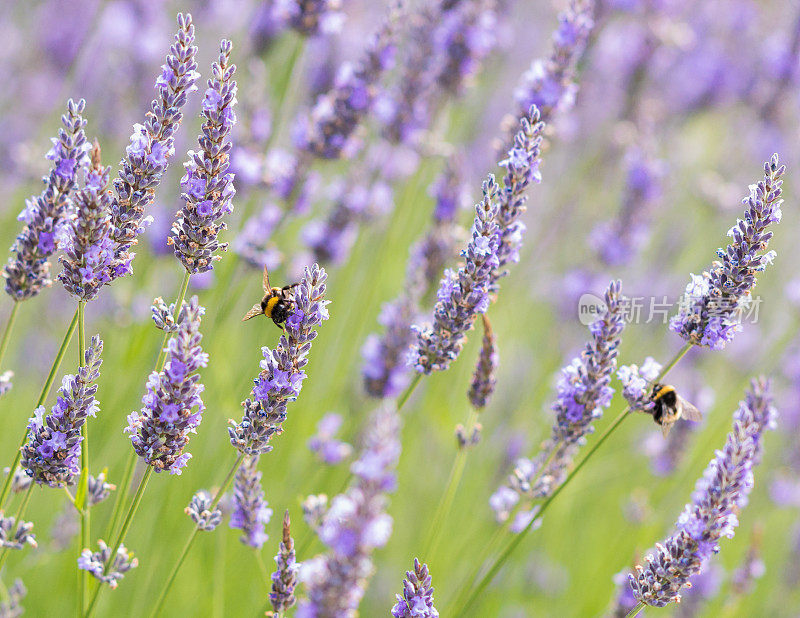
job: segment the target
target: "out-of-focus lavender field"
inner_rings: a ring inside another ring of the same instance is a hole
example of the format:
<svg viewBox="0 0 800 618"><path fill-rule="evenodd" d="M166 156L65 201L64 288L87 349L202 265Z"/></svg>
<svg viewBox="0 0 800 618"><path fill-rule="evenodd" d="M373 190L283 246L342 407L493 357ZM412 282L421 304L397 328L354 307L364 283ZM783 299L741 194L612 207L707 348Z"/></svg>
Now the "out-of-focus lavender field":
<svg viewBox="0 0 800 618"><path fill-rule="evenodd" d="M413 0L209 0L203 1L41 0L0 6L0 245L10 247L0 311L0 468L17 466L0 477L0 618L25 615L350 616L627 616L795 616L800 614L800 257L795 175L800 169L800 4L790 0ZM666 438L658 425L653 383L661 380L704 413L701 423L679 418ZM241 317L262 300L262 267L284 299L284 317Z"/></svg>

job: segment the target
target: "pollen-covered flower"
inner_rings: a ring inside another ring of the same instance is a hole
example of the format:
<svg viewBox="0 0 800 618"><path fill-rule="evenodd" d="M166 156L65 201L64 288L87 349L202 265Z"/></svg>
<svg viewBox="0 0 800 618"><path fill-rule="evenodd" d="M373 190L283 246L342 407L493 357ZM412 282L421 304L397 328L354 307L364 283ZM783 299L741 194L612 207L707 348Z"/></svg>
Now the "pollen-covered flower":
<svg viewBox="0 0 800 618"><path fill-rule="evenodd" d="M238 423L230 421L229 433L233 446L249 456L269 452L272 448L269 442L273 435L282 433L287 404L297 398L301 390L312 342L317 336L317 327L329 317L327 306L330 301L324 300L327 275L324 269L316 264L306 270L298 286L294 288L292 313L285 323L285 330L275 348L262 347L264 359L260 364L261 372L255 380L251 395L242 404L245 410L242 420Z"/></svg>
<svg viewBox="0 0 800 618"><path fill-rule="evenodd" d="M439 614L434 605L432 581L427 565L421 564L416 557L414 563L414 571L406 571L406 578L403 583L403 594L396 594L397 602L391 610L391 615L395 618L438 618Z"/></svg>
<svg viewBox="0 0 800 618"><path fill-rule="evenodd" d="M623 386L622 393L632 411L637 411L649 413L654 405L651 399L652 385L660 373L662 366L651 357L647 357L641 367L635 364L620 366L616 374Z"/></svg>
<svg viewBox="0 0 800 618"><path fill-rule="evenodd" d="M152 102L143 125L135 124L118 177L113 182L115 196L111 208L114 240L116 244L116 257L118 261L114 273L114 279L132 272L130 264L134 256L130 249L138 242L138 237L153 219L144 213L154 199L155 190L162 180L174 151L174 135L183 117L182 110L189 94L197 90L195 83L199 78L195 56L198 49L194 45L194 28L190 14L177 14L178 32L155 85L159 95Z"/></svg>
<svg viewBox="0 0 800 618"><path fill-rule="evenodd" d="M762 379L754 380L734 416L733 430L728 436L724 448L719 450L696 485L692 502L686 505L676 524L676 531L661 544L657 544L655 554L647 557L648 563L645 567L637 566L636 573L628 576L636 600L651 606L661 607L681 599L681 590L686 587L691 577L704 570L710 557L719 552L719 542L722 537L732 538L738 523L738 514L747 503L749 494L753 486L753 469L760 461L764 431L775 426L776 411L773 406L769 383Z"/></svg>
<svg viewBox="0 0 800 618"><path fill-rule="evenodd" d="M722 350L742 328L741 323L742 314L751 303L751 291L756 282L756 275L772 263L776 255L775 251L765 251L773 234L768 227L781 221L782 187L785 166L779 164L778 154L774 154L769 162L764 164L764 179L757 184L750 186L750 195L742 201L746 206L744 217L727 234L733 239L726 249L717 249L718 260L713 262L710 271L705 271L699 276L692 274L692 281L688 284L677 315L670 319L670 328L691 344L710 347L715 350Z"/></svg>
<svg viewBox="0 0 800 618"><path fill-rule="evenodd" d="M86 570L101 582L108 584L111 589L115 589L120 581L128 571L138 566L138 559L121 544L107 573L105 573L105 566L111 556L111 550L101 538L98 542L98 551L94 552L85 547L77 561L79 569Z"/></svg>
<svg viewBox="0 0 800 618"><path fill-rule="evenodd" d="M275 558L277 569L271 576L272 584L269 598L274 611L278 613L284 612L293 606L296 601L294 592L297 584L297 574L301 564L296 562L296 557L293 540L290 533L290 524L289 511L287 510L284 515L282 537L278 552Z"/></svg>
<svg viewBox="0 0 800 618"><path fill-rule="evenodd" d="M35 537L32 531L34 526L32 522L19 521L18 524L14 516L6 517L1 509L0 512L0 547L9 549L20 550L27 544L37 548Z"/></svg>
<svg viewBox="0 0 800 618"><path fill-rule="evenodd" d="M227 243L218 242L218 233L227 226L221 220L233 211L232 199L235 193L233 182L233 173L229 171L231 147L230 133L237 119L233 110L236 104L237 85L233 77L236 67L230 63L231 41L223 40L220 45L220 52L217 60L212 66L212 78L208 80L202 107L202 132L198 139L199 151L189 151L188 160L184 165L186 172L181 182L182 191L181 196L185 203L184 207L178 212L167 240L177 256L189 273L203 273L213 269L213 262L221 258L215 252L227 250Z"/></svg>
<svg viewBox="0 0 800 618"><path fill-rule="evenodd" d="M212 508L213 498L210 493L204 490L200 490L194 494L189 505L183 510L192 520L200 531L212 531L221 523L222 517L222 512L220 508L216 507Z"/></svg>
<svg viewBox="0 0 800 618"><path fill-rule="evenodd" d="M143 406L139 412L134 411L128 417L128 426L124 431L129 432L134 451L157 472L168 470L172 474L180 474L192 455L183 451L188 443L190 433L195 433L201 421L204 409L201 394L204 389L197 371L208 364L208 354L202 351L200 325L205 309L199 305L197 296L193 296L189 303L184 302L178 317L179 328L167 345L167 359L162 372L152 372L148 378L146 395L142 398Z"/></svg>
<svg viewBox="0 0 800 618"><path fill-rule="evenodd" d="M483 314L484 335L477 365L473 373L472 383L468 392L468 397L473 406L477 409L484 408L494 391L496 384L496 372L499 361L495 336L487 317Z"/></svg>
<svg viewBox="0 0 800 618"><path fill-rule="evenodd" d="M335 465L348 458L352 453L352 446L335 438L343 422L342 416L338 414L330 413L325 415L320 421L317 426L317 433L308 440L308 448L315 453L322 462L329 465Z"/></svg>
<svg viewBox="0 0 800 618"><path fill-rule="evenodd" d="M11 248L13 254L3 271L6 292L17 302L36 296L42 288L51 286L49 257L57 250L59 233L63 224L63 217L78 178L78 171L88 165L88 151L91 147L86 138L84 131L86 123L82 116L85 105L83 99L76 103L69 99L67 113L61 117L63 127L59 129L58 137L52 139L54 145L45 157L53 163L48 175L42 178L44 186L42 193L27 200L25 208L18 217L25 224Z"/></svg>
<svg viewBox="0 0 800 618"><path fill-rule="evenodd" d="M498 223L497 186L491 174L483 187L484 199L477 204L470 242L461 254L465 263L456 271L447 269L440 283L433 315L433 324L429 326L412 326L416 339L409 356L409 363L420 373L429 374L434 371L446 370L461 351L467 331L471 330L478 315L486 312L489 304L489 289L493 273L498 265L499 230Z"/></svg>
<svg viewBox="0 0 800 618"><path fill-rule="evenodd" d="M269 539L265 531L265 527L270 521L272 514L272 509L268 508L268 504L264 498L264 493L261 483L261 473L257 468L259 456L246 456L235 476L233 496L233 510L230 521L230 527L240 529L244 532L240 538L242 543L258 549Z"/></svg>
<svg viewBox="0 0 800 618"><path fill-rule="evenodd" d="M50 413L46 415L44 406L40 406L29 421L27 442L22 448L21 465L37 484L45 483L52 487L60 487L73 484L75 476L80 472L80 446L83 439L81 429L89 416L95 417L99 407L95 398L103 345L98 335L94 335L85 353L85 365L79 369L78 374L64 376L57 400Z"/></svg>

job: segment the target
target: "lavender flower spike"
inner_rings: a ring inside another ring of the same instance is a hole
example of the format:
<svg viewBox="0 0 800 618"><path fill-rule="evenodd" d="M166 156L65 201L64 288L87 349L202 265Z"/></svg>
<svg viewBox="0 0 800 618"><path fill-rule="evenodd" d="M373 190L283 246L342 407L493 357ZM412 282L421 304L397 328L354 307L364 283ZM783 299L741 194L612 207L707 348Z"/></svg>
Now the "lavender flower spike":
<svg viewBox="0 0 800 618"><path fill-rule="evenodd" d="M107 575L104 569L112 551L103 540L98 540L98 552L93 552L88 548L84 548L77 561L79 569L88 571L98 580L109 585L110 589L115 589L126 572L138 566L138 559L121 544Z"/></svg>
<svg viewBox="0 0 800 618"><path fill-rule="evenodd" d="M243 534L240 538L241 542L254 548L259 549L268 539L265 529L271 518L272 512L264 498L264 494L261 484L261 472L257 471L258 456L249 456L244 458L235 478L233 501L234 507L230 522L230 527L242 530Z"/></svg>
<svg viewBox="0 0 800 618"><path fill-rule="evenodd" d="M35 536L32 532L34 525L32 522L19 521L18 525L13 516L9 517L5 517L3 511L0 511L0 547L9 549L20 550L27 544L37 548Z"/></svg>
<svg viewBox="0 0 800 618"><path fill-rule="evenodd" d="M208 354L202 351L200 344L202 336L199 330L202 316L206 310L199 304L197 296L193 296L189 303L184 302L178 317L179 329L167 344L167 359L163 371L150 373L147 384L147 394L142 398L143 406L140 412L133 411L128 417L128 426L125 431L131 433L130 438L136 453L157 472L169 470L171 474L181 474L182 469L192 456L183 451L188 442L190 433L195 433L202 419L204 406L200 395L204 389L197 371L208 364Z"/></svg>
<svg viewBox="0 0 800 618"><path fill-rule="evenodd" d="M563 482L568 469L578 450L586 441L586 436L594 430L593 423L610 404L614 391L610 386L611 376L614 372L624 321L625 298L621 294L619 281L613 281L605 293L605 310L590 327L592 338L581 355L563 368L557 386L557 398L552 407L556 414L551 436L544 444L536 459L519 459L507 486L501 486L489 501L500 522L507 518L511 508L521 496L534 499L547 497Z"/></svg>
<svg viewBox="0 0 800 618"><path fill-rule="evenodd" d="M186 102L187 95L197 90L195 83L199 77L195 57L197 49L194 45L194 28L191 15L178 13L178 32L155 85L159 94L152 102L144 124L136 124L124 157L121 162L119 176L114 182L115 198L112 205L113 238L116 244L116 255L118 262L114 274L115 278L131 273L130 263L135 255L129 251L152 219L145 215L146 208L153 202L155 191L167 169L170 157L174 154L174 135L182 119L182 109Z"/></svg>
<svg viewBox="0 0 800 618"><path fill-rule="evenodd" d="M184 207L178 212L167 241L174 249L174 253L190 274L203 273L213 269L213 262L221 258L214 252L227 250L227 243L219 243L217 237L220 231L226 227L221 218L233 211L232 201L235 191L233 184L234 173L229 172L229 153L232 147L229 135L237 119L233 109L236 104L237 85L233 78L236 67L230 63L231 41L222 40L218 60L212 66L212 77L209 81L202 107L203 124L202 133L198 139L200 151L189 151L189 161L184 165L186 172L181 182Z"/></svg>
<svg viewBox="0 0 800 618"><path fill-rule="evenodd" d="M109 187L110 168L101 166L99 145L95 144L92 151L91 162L83 189L77 192L74 201L74 211L65 215L67 232L63 255L59 259L63 266L63 271L57 276L67 291L80 300L87 301L96 297L102 287L111 281L117 264L115 254L115 245L112 238L112 227L110 213L112 199Z"/></svg>
<svg viewBox="0 0 800 618"><path fill-rule="evenodd" d="M713 262L710 271L704 271L702 276L692 275L692 281L686 286L686 293L680 304L678 314L670 320L670 329L695 345L707 346L715 350L721 350L741 329L741 313L751 302L751 291L756 282L756 273L763 271L774 259L777 253L766 250L773 233L767 230L768 226L781 221L782 187L785 166L779 164L778 154L774 154L769 162L764 164L764 179L757 184L750 186L750 195L742 201L746 206L744 217L727 234L734 239L726 248L717 250L718 260Z"/></svg>
<svg viewBox="0 0 800 618"><path fill-rule="evenodd" d="M661 544L656 544L656 553L647 557L647 567L637 566L635 575L629 575L630 584L636 600L651 606L662 607L681 600L680 591L687 586L689 578L705 569L711 556L719 552L719 542L722 537L732 538L738 522L738 513L746 505L753 486L753 468L760 462L764 430L775 428L776 411L772 404L769 382L763 379L754 380L734 416L733 430L728 436L724 448L719 450L696 485L692 502L686 505L676 524L676 531Z"/></svg>
<svg viewBox="0 0 800 618"><path fill-rule="evenodd" d="M99 407L95 398L103 345L98 335L94 335L85 353L85 366L80 368L77 375L65 375L56 402L49 414L45 414L45 408L40 406L29 421L27 443L22 447L21 466L37 484L47 483L51 488L74 484L74 477L80 473L80 446L82 441L81 428L89 416L95 417Z"/></svg>
<svg viewBox="0 0 800 618"><path fill-rule="evenodd" d="M439 614L434 605L432 580L426 564L420 564L419 560L414 558L414 571L407 571L402 595L397 595L397 602L391 610L391 615L395 618L438 618Z"/></svg>
<svg viewBox="0 0 800 618"><path fill-rule="evenodd" d="M279 546L279 550L275 558L277 569L272 575L272 587L269 596L274 612L279 614L294 606L296 599L294 593L297 582L297 573L300 566L296 561L294 542L290 534L290 523L289 512L287 509L284 516L282 541Z"/></svg>
<svg viewBox="0 0 800 618"><path fill-rule="evenodd" d="M491 174L483 187L484 199L476 205L476 213L472 229L472 238L461 254L466 262L455 272L447 268L441 280L434 309L432 326L411 326L417 338L410 351L409 362L420 373L426 374L447 369L461 351L467 331L471 330L478 314L486 313L489 303L489 288L493 274L499 264L498 253L500 236L498 222L497 185Z"/></svg>
<svg viewBox="0 0 800 618"><path fill-rule="evenodd" d="M8 598L0 602L0 617L7 618L17 618L25 613L21 605L22 600L27 595L27 591L21 579L16 579L14 583L8 590Z"/></svg>
<svg viewBox="0 0 800 618"><path fill-rule="evenodd" d="M300 570L300 578L307 586L308 599L300 602L295 618L352 618L357 616L357 608L364 594L367 582L374 570L371 554L375 549L384 546L391 535L392 519L386 512L388 500L386 493L394 490L396 486L395 472L401 449L399 438L399 417L395 408L389 405L374 412L367 431L360 457L350 468L356 479L346 492L335 497L317 532L321 541L329 548L327 552L304 563Z"/></svg>
<svg viewBox="0 0 800 618"><path fill-rule="evenodd" d="M200 531L212 531L221 523L222 517L222 510L216 507L212 511L211 507L213 499L210 493L204 490L200 490L194 494L189 505L183 510L192 520Z"/></svg>
<svg viewBox="0 0 800 618"><path fill-rule="evenodd" d="M64 128L59 129L58 138L53 139L53 146L46 156L53 164L49 174L42 179L45 186L41 194L26 201L26 206L18 218L26 223L10 250L15 254L8 262L3 271L6 292L17 302L36 296L42 288L51 286L49 257L57 250L57 235L80 169L88 164L87 152L91 147L86 138L84 131L86 123L82 116L86 101L81 100L77 103L69 99L67 113L60 118Z"/></svg>
<svg viewBox="0 0 800 618"><path fill-rule="evenodd" d="M285 323L285 331L275 348L262 347L264 359L260 364L262 370L255 380L251 395L242 404L245 409L241 422L230 421L229 435L233 446L248 456L268 452L273 448L269 443L272 436L282 434L287 404L297 398L301 390L312 342L317 336L316 328L329 317L327 306L330 301L324 300L327 275L324 269L315 264L310 268L306 268L305 273L294 293L294 306L292 314Z"/></svg>
<svg viewBox="0 0 800 618"><path fill-rule="evenodd" d="M321 34L333 34L339 31L344 20L344 15L341 10L341 0L275 0L272 9L274 16L287 23L290 27L304 36L311 37Z"/></svg>
<svg viewBox="0 0 800 618"><path fill-rule="evenodd" d="M329 413L322 418L317 425L317 432L307 443L309 450L315 453L321 462L328 465L336 465L345 459L349 458L353 450L351 445L335 438L343 422L342 416L334 413Z"/></svg>
<svg viewBox="0 0 800 618"><path fill-rule="evenodd" d="M496 379L495 375L499 362L496 342L496 338L487 317L483 314L484 335L477 365L473 374L472 382L468 393L468 397L473 406L479 410L485 407L493 393L496 385Z"/></svg>

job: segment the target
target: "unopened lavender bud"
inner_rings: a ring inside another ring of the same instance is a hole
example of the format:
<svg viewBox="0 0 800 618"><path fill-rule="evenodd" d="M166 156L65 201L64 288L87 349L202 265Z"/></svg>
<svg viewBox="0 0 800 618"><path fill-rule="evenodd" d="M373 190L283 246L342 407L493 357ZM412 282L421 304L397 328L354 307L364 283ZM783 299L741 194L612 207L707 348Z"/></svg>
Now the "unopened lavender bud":
<svg viewBox="0 0 800 618"><path fill-rule="evenodd" d="M175 302L168 306L161 297L156 297L151 306L152 318L157 328L169 333L178 331L178 325L174 318Z"/></svg>
<svg viewBox="0 0 800 618"><path fill-rule="evenodd" d="M116 490L116 485L107 482L107 474L105 470L96 477L88 475L87 496L88 505L92 506L98 504L108 498L111 491Z"/></svg>
<svg viewBox="0 0 800 618"><path fill-rule="evenodd" d="M111 555L111 550L101 538L98 542L98 551L94 552L85 547L77 561L79 569L86 570L101 582L108 584L111 589L115 589L126 573L138 565L138 559L121 544L107 573L105 573L105 566Z"/></svg>
<svg viewBox="0 0 800 618"><path fill-rule="evenodd" d="M278 569L271 575L272 585L269 597L274 611L279 613L284 612L293 606L296 601L294 591L297 584L297 574L300 566L296 561L296 557L293 540L290 533L290 525L289 510L284 514L282 539L275 560Z"/></svg>
<svg viewBox="0 0 800 618"><path fill-rule="evenodd" d="M458 424L455 430L457 445L459 449L468 448L477 445L480 441L482 429L482 425L476 422L469 433L462 424Z"/></svg>
<svg viewBox="0 0 800 618"><path fill-rule="evenodd" d="M622 393L632 411L651 413L654 406L651 395L652 385L660 373L662 366L651 357L647 357L641 367L635 364L620 366L617 372L617 376L623 386Z"/></svg>
<svg viewBox="0 0 800 618"><path fill-rule="evenodd" d="M24 585L21 579L16 579L13 585L7 591L7 597L0 602L0 617L5 618L17 618L25 613L21 605L22 601L27 594L27 590Z"/></svg>
<svg viewBox="0 0 800 618"><path fill-rule="evenodd" d="M269 539L265 531L265 526L270 521L272 514L272 509L268 508L268 504L264 499L264 494L261 484L261 472L257 471L258 456L244 458L235 478L233 496L234 508L230 522L230 527L240 529L244 532L240 538L242 543L258 549Z"/></svg>
<svg viewBox="0 0 800 618"><path fill-rule="evenodd" d="M16 494L27 490L32 482L33 482L31 476L27 474L23 468L16 468L12 480L11 487L11 491ZM6 476L9 474L10 468L8 466L2 470Z"/></svg>
<svg viewBox="0 0 800 618"><path fill-rule="evenodd" d="M222 511L217 507L211 509L213 498L210 493L204 490L200 490L194 494L189 505L183 510L192 520L200 531L212 531L221 523L222 517Z"/></svg>
<svg viewBox="0 0 800 618"><path fill-rule="evenodd" d="M303 518L306 523L311 529L316 530L319 526L328 509L328 496L325 494L308 495L302 504Z"/></svg>
<svg viewBox="0 0 800 618"><path fill-rule="evenodd" d="M416 557L414 563L414 571L406 571L406 578L403 583L403 594L396 594L397 601L390 612L394 618L438 618L439 613L434 606L432 579L426 564L421 564Z"/></svg>
<svg viewBox="0 0 800 618"><path fill-rule="evenodd" d="M474 371L471 385L468 393L468 397L473 406L478 410L484 408L495 390L496 382L496 373L499 362L495 335L492 330L491 325L487 317L483 314L482 318L484 331L481 349L479 355L478 362Z"/></svg>
<svg viewBox="0 0 800 618"><path fill-rule="evenodd" d="M17 550L21 550L26 544L37 547L35 536L32 531L34 526L32 522L19 521L18 524L14 516L5 517L3 510L0 510L0 547Z"/></svg>

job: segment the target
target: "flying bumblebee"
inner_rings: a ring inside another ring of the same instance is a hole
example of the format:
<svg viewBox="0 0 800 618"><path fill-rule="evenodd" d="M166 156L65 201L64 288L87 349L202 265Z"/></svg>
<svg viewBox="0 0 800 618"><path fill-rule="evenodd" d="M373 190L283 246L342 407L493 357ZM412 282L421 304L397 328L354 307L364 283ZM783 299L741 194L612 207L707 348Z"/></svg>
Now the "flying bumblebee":
<svg viewBox="0 0 800 618"><path fill-rule="evenodd" d="M682 418L688 420L697 422L702 421L702 415L696 407L677 394L674 386L654 382L651 394L651 400L654 404L652 414L655 422L661 426L664 437L668 435L670 430L677 420Z"/></svg>
<svg viewBox="0 0 800 618"><path fill-rule="evenodd" d="M276 326L283 329L282 325L288 318L291 314L294 301L290 291L300 283L296 283L282 287L270 287L268 271L264 266L262 281L264 295L260 303L253 306L245 315L241 321L245 321L262 314L272 319Z"/></svg>

